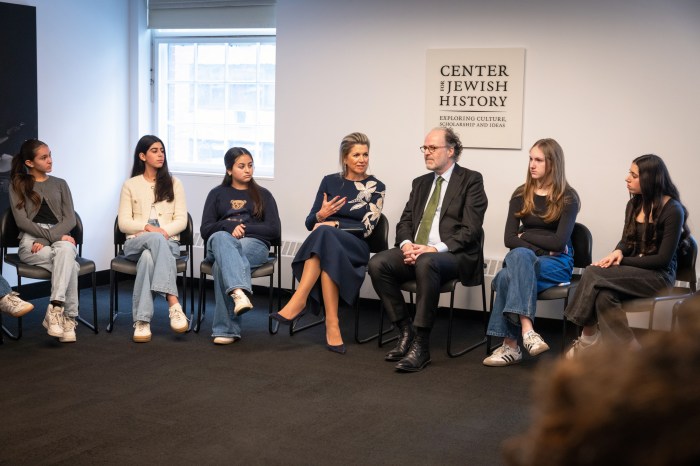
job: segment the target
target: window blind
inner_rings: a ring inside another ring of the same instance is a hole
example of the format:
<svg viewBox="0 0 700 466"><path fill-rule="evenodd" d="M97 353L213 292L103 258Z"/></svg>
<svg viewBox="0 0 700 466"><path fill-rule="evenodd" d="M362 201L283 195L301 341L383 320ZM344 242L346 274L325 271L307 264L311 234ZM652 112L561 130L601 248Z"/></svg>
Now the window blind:
<svg viewBox="0 0 700 466"><path fill-rule="evenodd" d="M276 0L147 0L148 14L148 27L152 29L224 29L247 28L276 28L275 8Z"/></svg>

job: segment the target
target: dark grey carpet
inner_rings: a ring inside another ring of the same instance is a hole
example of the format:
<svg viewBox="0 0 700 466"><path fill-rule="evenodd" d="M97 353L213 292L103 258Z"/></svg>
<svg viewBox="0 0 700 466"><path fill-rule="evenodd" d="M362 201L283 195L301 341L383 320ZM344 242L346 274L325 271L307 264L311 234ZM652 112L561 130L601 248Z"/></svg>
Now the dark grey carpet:
<svg viewBox="0 0 700 466"><path fill-rule="evenodd" d="M326 351L322 325L290 337L285 326L277 336L267 333L267 302L262 293L255 296L256 309L244 316L244 339L230 346L214 347L209 336L211 317L204 322L201 334L174 335L169 329L165 302L159 300L154 321L152 343L132 344L130 314L121 315L112 334L104 330L108 317L108 287L99 287L99 335L79 326L77 344L62 344L47 335L40 323L47 303L44 298L33 301L37 309L24 318L25 335L18 342L6 339L0 350L0 464L215 464L445 464L500 465L500 441L523 430L527 424L530 381L538 364L557 355L560 342L560 321L539 320L538 327L554 350L549 353L508 368L483 367L484 347L455 360L445 355L446 312L442 312L432 338L432 364L421 373L399 374L382 358L388 347L378 348L376 342L360 345L353 343L354 310L342 309L341 320L348 353L343 356ZM458 324L474 339L482 329L478 314L466 312ZM377 302L362 302L362 320L376 326ZM129 283L119 299L123 309L130 309ZM83 310L90 312L90 293L82 291ZM14 326L14 319L4 317L4 324ZM213 311L213 299L210 292L208 308Z"/></svg>

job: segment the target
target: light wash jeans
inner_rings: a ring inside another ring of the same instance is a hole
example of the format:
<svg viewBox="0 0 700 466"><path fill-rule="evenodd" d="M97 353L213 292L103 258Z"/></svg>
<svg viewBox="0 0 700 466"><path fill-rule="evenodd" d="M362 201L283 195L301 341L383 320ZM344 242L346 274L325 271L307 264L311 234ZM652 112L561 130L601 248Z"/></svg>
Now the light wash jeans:
<svg viewBox="0 0 700 466"><path fill-rule="evenodd" d="M24 232L17 252L21 260L25 263L43 268L51 272L51 289L50 300L64 302L64 314L74 318L78 316L78 278L79 266L76 261L77 249L73 244L67 241L58 241L49 246L45 246L35 253L31 252L32 246L36 238Z"/></svg>
<svg viewBox="0 0 700 466"><path fill-rule="evenodd" d="M137 263L137 273L134 286L132 306L133 317L134 321L150 322L154 313L153 293L157 293L163 296L167 294L178 296L178 291L176 281L177 272L176 267L176 258L180 256L180 246L177 241L167 240L161 233L153 232L146 232L126 240L124 247L125 258Z"/></svg>
<svg viewBox="0 0 700 466"><path fill-rule="evenodd" d="M0 298L4 297L12 291L11 287L7 281L4 277L0 276Z"/></svg>
<svg viewBox="0 0 700 466"><path fill-rule="evenodd" d="M216 304L212 327L212 337L225 337L240 338L240 317L233 312L234 304L230 294L235 289L239 288L252 294L251 279L251 270L268 262L269 249L264 242L258 239L246 237L239 239L224 231L219 231L210 236L207 243L207 260L213 262L212 271L214 279L215 300Z"/></svg>
<svg viewBox="0 0 700 466"><path fill-rule="evenodd" d="M573 269L573 247L569 244L567 253L556 256L538 256L528 248L515 248L508 253L504 260L504 267L497 274L492 283L492 287L496 293L487 331L487 335L517 339L521 332L520 323L518 315L526 316L534 323L535 318L537 295L544 290L570 281Z"/></svg>

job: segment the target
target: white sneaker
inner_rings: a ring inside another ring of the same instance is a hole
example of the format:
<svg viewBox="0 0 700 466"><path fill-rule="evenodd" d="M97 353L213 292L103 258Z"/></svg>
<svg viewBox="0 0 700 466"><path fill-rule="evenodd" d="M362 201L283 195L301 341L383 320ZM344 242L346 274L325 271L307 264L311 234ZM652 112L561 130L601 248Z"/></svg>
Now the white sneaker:
<svg viewBox="0 0 700 466"><path fill-rule="evenodd" d="M596 332L595 337L592 342L588 343L584 342L581 337L577 338L572 344L565 354L565 358L571 360L576 358L580 356L582 352L587 350L592 347L599 344L601 340L600 336L600 332Z"/></svg>
<svg viewBox="0 0 700 466"><path fill-rule="evenodd" d="M214 344L219 345L228 345L233 343L238 340L237 339L233 337L229 337L219 336L218 337L214 337L213 342Z"/></svg>
<svg viewBox="0 0 700 466"><path fill-rule="evenodd" d="M254 308L246 294L242 291L238 291L231 294L234 301L234 313L239 316Z"/></svg>
<svg viewBox="0 0 700 466"><path fill-rule="evenodd" d="M540 335L533 330L529 330L523 337L523 342L524 346L528 352L531 356L535 356L549 350L550 348Z"/></svg>
<svg viewBox="0 0 700 466"><path fill-rule="evenodd" d="M59 337L59 338L63 336L63 307L59 306L54 306L49 303L45 317L42 324L46 328L49 335L55 337Z"/></svg>
<svg viewBox="0 0 700 466"><path fill-rule="evenodd" d="M13 291L0 298L0 312L4 312L14 317L21 317L34 309L34 305L19 298L19 294Z"/></svg>
<svg viewBox="0 0 700 466"><path fill-rule="evenodd" d="M138 321L134 323L134 330L133 341L140 343L145 342L149 342L151 339L150 323L143 321Z"/></svg>
<svg viewBox="0 0 700 466"><path fill-rule="evenodd" d="M59 341L65 343L72 342L76 342L76 331L77 323L75 318L64 315L63 322L63 336L59 337Z"/></svg>
<svg viewBox="0 0 700 466"><path fill-rule="evenodd" d="M183 333L187 331L189 326L188 321L182 310L181 305L178 303L169 308L169 313L171 329L177 333Z"/></svg>
<svg viewBox="0 0 700 466"><path fill-rule="evenodd" d="M515 349L504 343L500 347L495 350L492 354L483 360L484 365L492 367L498 367L512 365L521 362L522 358L522 353L518 345Z"/></svg>

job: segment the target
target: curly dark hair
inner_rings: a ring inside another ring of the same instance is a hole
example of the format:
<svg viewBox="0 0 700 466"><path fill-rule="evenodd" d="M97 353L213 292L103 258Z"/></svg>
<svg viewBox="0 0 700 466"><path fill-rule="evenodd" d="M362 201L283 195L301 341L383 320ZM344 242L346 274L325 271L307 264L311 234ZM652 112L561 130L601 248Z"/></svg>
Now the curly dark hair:
<svg viewBox="0 0 700 466"><path fill-rule="evenodd" d="M644 466L649 465L700 465L700 406L700 338L700 301L685 300L695 308L684 314L680 331L655 334L641 340L642 348L638 351L625 347L600 345L587 351L575 360L560 360L554 365L541 366L534 387L535 412L534 421L527 432L504 443L503 453L506 464L512 466L590 466L604 464Z"/></svg>

